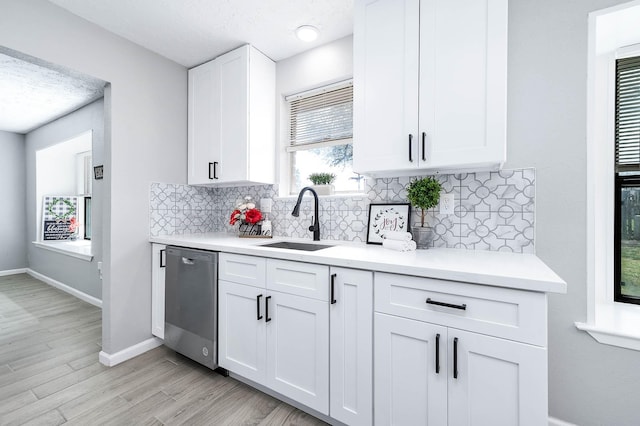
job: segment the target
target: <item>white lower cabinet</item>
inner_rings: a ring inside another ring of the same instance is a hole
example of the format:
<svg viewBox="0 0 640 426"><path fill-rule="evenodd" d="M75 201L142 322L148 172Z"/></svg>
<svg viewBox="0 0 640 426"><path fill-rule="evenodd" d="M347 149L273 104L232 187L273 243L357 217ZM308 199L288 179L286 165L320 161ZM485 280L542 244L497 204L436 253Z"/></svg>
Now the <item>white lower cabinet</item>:
<svg viewBox="0 0 640 426"><path fill-rule="evenodd" d="M373 273L368 271L331 267L330 320L330 416L348 425L372 425L373 415Z"/></svg>
<svg viewBox="0 0 640 426"><path fill-rule="evenodd" d="M265 300L266 358L266 385L277 392L318 411L324 414L329 414L329 326L327 302L278 292L269 292Z"/></svg>
<svg viewBox="0 0 640 426"><path fill-rule="evenodd" d="M152 290L151 294L152 304L152 316L151 320L152 326L152 334L164 340L165 306L165 285L166 245L153 243L152 246Z"/></svg>
<svg viewBox="0 0 640 426"><path fill-rule="evenodd" d="M317 290L324 300L271 290L280 283L269 278L264 268L250 266L263 264L265 259L250 256L230 255L221 253L219 278L238 279L250 285L219 279L219 365L232 372L251 380L324 414L329 415L329 322L328 299L328 268L301 263L267 259L266 268L271 271L276 264L281 276L297 277L301 288L308 288L310 283L321 283L324 275L324 290ZM244 265L242 274L234 269L239 264Z"/></svg>
<svg viewBox="0 0 640 426"><path fill-rule="evenodd" d="M376 309L374 324L374 338L375 424L412 425L418 424L459 426L473 424L499 426L530 426L546 424L548 417L546 332L533 333L529 326L538 315L536 307L546 314L546 301L529 292L445 281L381 273L376 275ZM546 330L546 318L537 324ZM494 332L494 336L486 335L485 331Z"/></svg>

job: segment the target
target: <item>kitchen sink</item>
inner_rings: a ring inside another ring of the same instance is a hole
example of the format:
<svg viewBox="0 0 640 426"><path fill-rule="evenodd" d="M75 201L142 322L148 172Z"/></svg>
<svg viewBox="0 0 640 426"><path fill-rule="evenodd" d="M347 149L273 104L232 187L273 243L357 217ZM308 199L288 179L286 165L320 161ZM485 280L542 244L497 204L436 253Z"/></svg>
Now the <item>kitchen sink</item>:
<svg viewBox="0 0 640 426"><path fill-rule="evenodd" d="M261 244L262 247L279 248L295 250L312 251L316 251L332 247L334 246L329 245L309 243L294 242L286 241L280 241L272 243Z"/></svg>

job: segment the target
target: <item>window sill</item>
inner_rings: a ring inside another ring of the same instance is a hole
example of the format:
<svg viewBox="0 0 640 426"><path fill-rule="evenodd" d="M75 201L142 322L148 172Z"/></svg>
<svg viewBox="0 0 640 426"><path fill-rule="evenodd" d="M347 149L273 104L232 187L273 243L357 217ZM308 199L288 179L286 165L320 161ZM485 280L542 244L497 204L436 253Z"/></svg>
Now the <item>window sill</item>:
<svg viewBox="0 0 640 426"><path fill-rule="evenodd" d="M589 333L594 339L600 343L640 351L640 306L616 303L613 304L601 305L596 306L596 319L594 323L588 323L576 322L575 325L578 329Z"/></svg>
<svg viewBox="0 0 640 426"><path fill-rule="evenodd" d="M52 251L76 258L86 261L92 261L93 257L91 250L91 241L80 240L82 241L57 241L53 242L34 241L32 242L35 246L43 249Z"/></svg>

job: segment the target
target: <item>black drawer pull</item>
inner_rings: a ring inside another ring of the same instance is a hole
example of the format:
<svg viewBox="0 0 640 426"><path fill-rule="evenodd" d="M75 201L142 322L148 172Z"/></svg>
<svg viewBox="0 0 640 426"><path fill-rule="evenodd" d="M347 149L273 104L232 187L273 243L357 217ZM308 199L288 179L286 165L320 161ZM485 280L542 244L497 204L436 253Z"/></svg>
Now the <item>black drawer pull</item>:
<svg viewBox="0 0 640 426"><path fill-rule="evenodd" d="M422 160L425 161L426 161L426 132L423 132L422 135Z"/></svg>
<svg viewBox="0 0 640 426"><path fill-rule="evenodd" d="M458 338L456 337L453 342L453 364L454 362L453 369L453 378L456 379L458 378Z"/></svg>
<svg viewBox="0 0 640 426"><path fill-rule="evenodd" d="M412 143L413 135L411 134L409 134L409 161L412 162L413 162L412 151Z"/></svg>
<svg viewBox="0 0 640 426"><path fill-rule="evenodd" d="M335 304L337 301L335 298L335 281L337 274L333 274L331 275L330 292L330 302L331 304Z"/></svg>
<svg viewBox="0 0 640 426"><path fill-rule="evenodd" d="M265 317L265 322L270 322L271 320L271 318L269 316L269 301L271 298L271 296L267 296L265 299L265 313L266 319Z"/></svg>
<svg viewBox="0 0 640 426"><path fill-rule="evenodd" d="M166 267L166 251L165 249L161 249L159 253L160 259L159 258L160 264L159 262L159 267L162 268Z"/></svg>
<svg viewBox="0 0 640 426"><path fill-rule="evenodd" d="M261 320L263 317L263 315L261 315L260 306L260 299L261 299L263 295L261 293L259 296L258 294L256 298L257 308L257 320Z"/></svg>
<svg viewBox="0 0 640 426"><path fill-rule="evenodd" d="M440 306L457 309L462 310L466 310L467 305L465 304L458 305L454 304L450 304L448 303L435 301L430 298L427 298L425 303Z"/></svg>
<svg viewBox="0 0 640 426"><path fill-rule="evenodd" d="M436 336L435 349L436 354L435 355L435 370L436 374L439 374L440 368L440 358L439 354L440 348L439 350L440 342L440 335L439 332Z"/></svg>
<svg viewBox="0 0 640 426"><path fill-rule="evenodd" d="M218 162L209 162L209 179L218 179L217 172L217 168ZM213 173L213 177L212 175Z"/></svg>

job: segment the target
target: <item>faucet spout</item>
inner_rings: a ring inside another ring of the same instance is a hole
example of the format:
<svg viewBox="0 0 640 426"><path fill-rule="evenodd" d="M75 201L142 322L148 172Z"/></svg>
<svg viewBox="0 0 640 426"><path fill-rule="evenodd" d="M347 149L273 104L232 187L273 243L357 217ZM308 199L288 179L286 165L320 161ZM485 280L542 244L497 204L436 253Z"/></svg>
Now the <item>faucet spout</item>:
<svg viewBox="0 0 640 426"><path fill-rule="evenodd" d="M304 193L307 191L311 192L314 198L314 215L312 219L313 221L312 225L308 229L313 232L313 241L320 241L319 211L319 203L318 196L316 192L313 188L307 187L303 187L299 194L297 201L291 214L295 217L299 217L299 212L300 206Z"/></svg>

